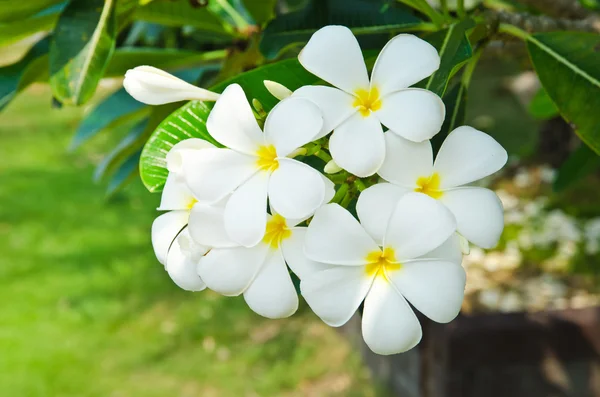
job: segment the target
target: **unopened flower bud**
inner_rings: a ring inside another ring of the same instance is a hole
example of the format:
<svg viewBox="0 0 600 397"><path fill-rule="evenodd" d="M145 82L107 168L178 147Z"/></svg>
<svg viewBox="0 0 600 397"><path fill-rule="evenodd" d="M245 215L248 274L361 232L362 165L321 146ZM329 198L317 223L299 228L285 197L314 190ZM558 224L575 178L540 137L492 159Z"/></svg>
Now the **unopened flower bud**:
<svg viewBox="0 0 600 397"><path fill-rule="evenodd" d="M334 160L330 160L325 166L324 168L324 172L328 174L334 174L339 172L343 170L342 169Z"/></svg>
<svg viewBox="0 0 600 397"><path fill-rule="evenodd" d="M264 80L264 84L267 90L275 97L280 100L282 100L292 95L292 91L287 88L281 84L274 81Z"/></svg>

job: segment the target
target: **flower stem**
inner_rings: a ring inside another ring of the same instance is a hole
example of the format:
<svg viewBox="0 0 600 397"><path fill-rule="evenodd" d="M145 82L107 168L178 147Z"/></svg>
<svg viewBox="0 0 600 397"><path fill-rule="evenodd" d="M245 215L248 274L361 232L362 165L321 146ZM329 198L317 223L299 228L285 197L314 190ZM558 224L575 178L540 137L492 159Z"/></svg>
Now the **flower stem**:
<svg viewBox="0 0 600 397"><path fill-rule="evenodd" d="M342 207L347 208L353 198L353 195L351 190L348 190L345 195L340 204Z"/></svg>
<svg viewBox="0 0 600 397"><path fill-rule="evenodd" d="M238 31L243 32L247 31L250 25L236 9L229 4L227 0L216 0L216 1L224 12L228 14L231 19L234 23Z"/></svg>
<svg viewBox="0 0 600 397"><path fill-rule="evenodd" d="M359 192L365 191L366 187L363 181L359 179L357 179L354 181L354 185Z"/></svg>
<svg viewBox="0 0 600 397"><path fill-rule="evenodd" d="M464 0L457 0L457 13L460 18L464 18L466 15L464 3Z"/></svg>
<svg viewBox="0 0 600 397"><path fill-rule="evenodd" d="M521 39L523 40L527 40L529 38L530 34L519 28L513 25L505 23L500 23L498 30L501 33L505 33Z"/></svg>
<svg viewBox="0 0 600 397"><path fill-rule="evenodd" d="M340 203L345 197L349 191L349 185L345 183L339 187L331 201L333 203Z"/></svg>
<svg viewBox="0 0 600 397"><path fill-rule="evenodd" d="M318 148L320 149L313 154L313 155L319 158L327 163L332 160L331 156L320 148Z"/></svg>

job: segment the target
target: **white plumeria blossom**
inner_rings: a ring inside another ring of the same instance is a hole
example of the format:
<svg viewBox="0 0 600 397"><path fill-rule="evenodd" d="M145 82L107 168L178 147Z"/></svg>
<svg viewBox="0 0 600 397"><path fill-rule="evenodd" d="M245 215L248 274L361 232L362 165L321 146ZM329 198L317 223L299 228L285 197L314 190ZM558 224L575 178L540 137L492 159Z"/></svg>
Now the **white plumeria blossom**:
<svg viewBox="0 0 600 397"><path fill-rule="evenodd" d="M483 248L492 248L497 244L504 226L503 208L500 200L494 192L485 188L464 185L477 181L498 171L506 164L508 156L506 150L490 136L469 126L462 126L452 131L443 143L434 161L432 147L430 141L415 143L389 132L385 133L386 147L388 155L378 174L389 183L383 183L372 186L364 191L361 196L385 196L390 201L396 200L406 193L415 191L438 200L450 210L456 220L458 232L469 241Z"/></svg>
<svg viewBox="0 0 600 397"><path fill-rule="evenodd" d="M459 244L454 232L456 225L452 214L432 198L414 193L405 194L393 207L372 202L364 204L360 195L358 205L361 224L345 209L336 204L328 204L318 210L305 233L304 251L288 258L288 264L301 280L301 293L315 313L326 323L336 327L345 324L353 315L364 300L362 331L364 340L371 350L379 354L393 354L406 351L418 344L422 335L421 326L407 301L432 320L444 323L453 320L459 312L463 299L466 276L460 264L461 258Z"/></svg>
<svg viewBox="0 0 600 397"><path fill-rule="evenodd" d="M123 83L125 90L134 98L138 101L150 105L158 105L187 100L215 101L219 98L219 94L210 91L190 84L162 70L151 66L139 66L127 71Z"/></svg>
<svg viewBox="0 0 600 397"><path fill-rule="evenodd" d="M174 282L183 289L193 291L203 290L206 286L198 276L196 270L197 263L200 257L208 251L208 247L199 245L193 242L189 236L187 228L190 212L197 201L185 183L181 171L182 158L198 155L199 151L215 147L210 143L200 139L189 139L180 142L173 146L167 155L167 167L170 171L165 184L158 210L167 212L157 217L153 223L151 232L153 249L158 260L163 265Z"/></svg>
<svg viewBox="0 0 600 397"><path fill-rule="evenodd" d="M286 98L273 108L266 119L263 134L253 114L242 88L235 83L226 88L212 110L207 121L207 129L214 139L226 147L203 150L201 156L191 157L182 164L187 184L198 200L204 204L213 205L227 197L224 209L224 226L229 238L244 247L253 247L262 241L267 222L267 198L274 211L286 218L297 219L308 217L323 203L327 184L325 177L316 170L303 163L288 157L305 144L313 140L322 127L323 120L318 107L308 100L297 98Z"/></svg>
<svg viewBox="0 0 600 397"><path fill-rule="evenodd" d="M338 165L357 176L366 177L375 174L383 162L386 152L382 124L395 133L409 140L419 142L430 138L440 131L445 115L445 106L441 99L430 91L409 87L429 76L439 68L440 58L435 48L424 40L409 34L400 34L389 41L381 51L375 63L370 80L358 41L349 29L343 26L327 26L315 32L299 56L300 63L311 73L334 86L304 86L295 91L292 97L307 98L317 104L323 112L324 122L319 138L334 130L329 143L330 154Z"/></svg>

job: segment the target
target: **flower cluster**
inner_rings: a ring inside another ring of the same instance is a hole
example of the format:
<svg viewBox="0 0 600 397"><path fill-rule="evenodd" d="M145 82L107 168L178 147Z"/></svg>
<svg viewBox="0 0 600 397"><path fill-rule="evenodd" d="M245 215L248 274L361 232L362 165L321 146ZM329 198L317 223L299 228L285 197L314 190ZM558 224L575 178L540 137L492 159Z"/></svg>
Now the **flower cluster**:
<svg viewBox="0 0 600 397"><path fill-rule="evenodd" d="M171 81L164 72L145 67L133 69L126 75L125 86L136 99L154 104L184 99L217 100L205 124L220 148L199 139L184 140L172 147L167 156L168 175L159 210L169 211L157 218L152 227L152 240L156 255L176 284L187 290L198 291L207 288L227 296L243 295L250 309L270 319L291 316L298 308L298 296L290 271L300 279L299 292L321 320L332 326L344 325L362 305L362 329L365 342L376 354L395 354L412 348L421 340L421 327L409 303L431 320L447 323L457 316L464 296L465 274L461 264L468 241L485 248L494 247L503 229L503 208L493 191L467 185L499 170L507 161L506 151L491 137L466 125L451 132L434 159L430 138L440 131L446 113L442 100L430 91L410 87L435 72L441 63L437 51L428 43L412 35L401 34L392 39L379 54L370 78L357 40L347 27L329 26L316 32L298 57L304 68L331 85L304 86L292 92L272 81L264 84L281 101L267 114L262 130L241 86L232 83L219 95ZM324 174L304 161L311 156L308 149L318 139L321 152L327 147L333 159L325 168L342 170L346 180L362 182L357 201L339 200L333 180L339 183L338 175Z"/></svg>

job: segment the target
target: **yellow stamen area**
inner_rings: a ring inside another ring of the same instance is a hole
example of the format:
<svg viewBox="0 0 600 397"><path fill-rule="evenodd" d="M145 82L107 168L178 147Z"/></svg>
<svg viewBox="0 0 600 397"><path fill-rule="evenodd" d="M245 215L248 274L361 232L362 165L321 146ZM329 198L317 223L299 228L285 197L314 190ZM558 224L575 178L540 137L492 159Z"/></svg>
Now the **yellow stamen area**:
<svg viewBox="0 0 600 397"><path fill-rule="evenodd" d="M267 222L265 236L264 234L263 242L271 246L271 248L276 249L280 246L281 241L291 236L292 232L287 226L286 220L280 215L276 214Z"/></svg>
<svg viewBox="0 0 600 397"><path fill-rule="evenodd" d="M435 199L439 199L444 193L440 190L440 177L438 173L433 173L431 176L419 177L416 183L418 187L413 191L426 194Z"/></svg>
<svg viewBox="0 0 600 397"><path fill-rule="evenodd" d="M362 116L365 117L369 116L372 111L376 111L380 109L382 104L380 98L378 89L375 87L371 87L370 91L363 89L359 89L354 92L356 98L353 103L353 107L357 108Z"/></svg>
<svg viewBox="0 0 600 397"><path fill-rule="evenodd" d="M381 251L382 250L373 251L366 256L367 265L365 270L367 275L371 278L374 274L377 277L383 277L387 279L386 272L398 270L403 266L397 262L394 250L388 247Z"/></svg>
<svg viewBox="0 0 600 397"><path fill-rule="evenodd" d="M257 165L259 169L271 172L275 171L279 167L279 163L277 157L276 148L272 145L262 145L256 152L257 157L258 155Z"/></svg>
<svg viewBox="0 0 600 397"><path fill-rule="evenodd" d="M191 210L194 205L199 201L194 198L191 198L188 204L187 205L187 209L190 210Z"/></svg>

